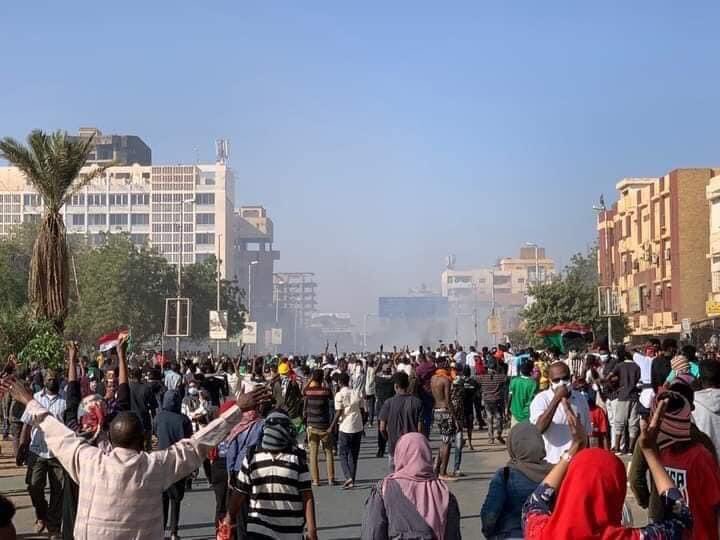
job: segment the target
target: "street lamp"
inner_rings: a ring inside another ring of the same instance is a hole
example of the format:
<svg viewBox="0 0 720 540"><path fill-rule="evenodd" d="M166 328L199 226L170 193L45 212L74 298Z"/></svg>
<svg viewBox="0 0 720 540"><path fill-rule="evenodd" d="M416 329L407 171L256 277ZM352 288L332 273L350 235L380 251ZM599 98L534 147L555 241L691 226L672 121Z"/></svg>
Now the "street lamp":
<svg viewBox="0 0 720 540"><path fill-rule="evenodd" d="M526 242L525 245L528 247L533 247L535 250L535 284L539 286L539 264L538 249L539 247L537 243L530 242Z"/></svg>
<svg viewBox="0 0 720 540"><path fill-rule="evenodd" d="M177 283L177 302L176 306L177 314L177 326L176 330L179 330L179 318L181 313L180 306L180 299L182 294L181 290L182 282L182 270L184 255L184 210L185 204L193 204L196 202L194 197L182 200L180 210L180 216L179 255ZM176 338L176 361L179 361L180 343L180 338L179 334Z"/></svg>

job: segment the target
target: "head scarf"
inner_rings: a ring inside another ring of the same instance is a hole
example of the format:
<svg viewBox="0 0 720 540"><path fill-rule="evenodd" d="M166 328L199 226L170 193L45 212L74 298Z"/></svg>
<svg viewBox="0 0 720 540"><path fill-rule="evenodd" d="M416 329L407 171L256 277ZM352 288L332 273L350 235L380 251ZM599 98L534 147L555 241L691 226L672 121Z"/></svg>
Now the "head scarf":
<svg viewBox="0 0 720 540"><path fill-rule="evenodd" d="M661 389L656 398L653 413L660 399L669 399L669 403L662 418L657 439L658 448L661 450L670 446L676 443L691 442L690 432L692 413L692 405L684 394L675 390L682 384L687 384L677 379L672 385L673 389L669 390Z"/></svg>
<svg viewBox="0 0 720 540"><path fill-rule="evenodd" d="M230 442L238 436L242 432L249 428L252 424L260 419L259 415L255 409L243 412L239 423L234 426L224 441ZM222 404L217 414L221 415L235 405L235 401L229 400Z"/></svg>
<svg viewBox="0 0 720 540"><path fill-rule="evenodd" d="M398 483L405 497L415 506L430 528L434 531L435 537L439 540L444 540L448 509L450 498L450 493L445 483L437 478L434 472L432 460L432 452L427 439L421 433L409 433L402 436L397 443L394 451L395 472L387 476L383 484L383 493L388 479L391 479Z"/></svg>
<svg viewBox="0 0 720 540"><path fill-rule="evenodd" d="M674 370L676 374L682 374L688 372L690 367L688 359L683 355L676 355L671 361L671 366L673 370Z"/></svg>
<svg viewBox="0 0 720 540"><path fill-rule="evenodd" d="M278 411L270 414L265 420L261 444L262 448L269 451L281 451L291 449L295 444L296 436L294 427L288 415L283 412Z"/></svg>
<svg viewBox="0 0 720 540"><path fill-rule="evenodd" d="M508 467L518 470L530 480L539 484L552 469L552 465L545 460L546 454L543 438L535 425L528 422L522 422L512 427L507 443L507 447L510 458L507 464Z"/></svg>
<svg viewBox="0 0 720 540"><path fill-rule="evenodd" d="M98 433L103 429L107 416L107 406L104 400L98 395L91 395L83 399L81 403L81 408L83 413L80 419L82 433L91 433L93 438L97 437Z"/></svg>
<svg viewBox="0 0 720 540"><path fill-rule="evenodd" d="M540 536L541 539L554 540L565 538L574 538L590 540L630 540L637 537L632 529L621 527L622 511L626 493L626 473L622 462L610 452L602 449L592 448L583 450L574 456L560 488L554 511Z"/></svg>

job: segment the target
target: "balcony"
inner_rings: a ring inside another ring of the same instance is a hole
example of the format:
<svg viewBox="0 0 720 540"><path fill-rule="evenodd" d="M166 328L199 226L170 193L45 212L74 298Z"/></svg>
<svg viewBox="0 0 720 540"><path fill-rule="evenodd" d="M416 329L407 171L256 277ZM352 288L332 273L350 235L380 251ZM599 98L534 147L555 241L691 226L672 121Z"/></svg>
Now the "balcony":
<svg viewBox="0 0 720 540"><path fill-rule="evenodd" d="M715 293L720 293L720 271L712 271L711 273L712 287L712 292Z"/></svg>
<svg viewBox="0 0 720 540"><path fill-rule="evenodd" d="M710 252L712 255L716 254L720 254L720 231L711 233L710 238Z"/></svg>

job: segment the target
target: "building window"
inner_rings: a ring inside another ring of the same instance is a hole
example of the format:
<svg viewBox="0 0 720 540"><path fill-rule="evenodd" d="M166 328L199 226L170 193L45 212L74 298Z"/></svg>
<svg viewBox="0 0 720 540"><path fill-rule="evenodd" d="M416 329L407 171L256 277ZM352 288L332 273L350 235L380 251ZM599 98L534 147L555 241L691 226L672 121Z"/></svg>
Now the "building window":
<svg viewBox="0 0 720 540"><path fill-rule="evenodd" d="M131 224L134 225L149 225L149 214L131 214Z"/></svg>
<svg viewBox="0 0 720 540"><path fill-rule="evenodd" d="M88 225L92 226L93 225L106 225L106 214L88 214Z"/></svg>
<svg viewBox="0 0 720 540"><path fill-rule="evenodd" d="M122 225L128 225L128 218L127 214L110 214L109 219L109 225L113 226Z"/></svg>
<svg viewBox="0 0 720 540"><path fill-rule="evenodd" d="M119 206L127 206L128 202L128 194L109 194L109 204Z"/></svg>
<svg viewBox="0 0 720 540"><path fill-rule="evenodd" d="M105 206L107 201L105 194L87 194L87 202L88 206Z"/></svg>
<svg viewBox="0 0 720 540"><path fill-rule="evenodd" d="M195 236L196 240L196 244L201 245L214 245L214 233L197 233Z"/></svg>
<svg viewBox="0 0 720 540"><path fill-rule="evenodd" d="M40 196L37 194L23 194L23 203L25 207L36 207L40 206Z"/></svg>
<svg viewBox="0 0 720 540"><path fill-rule="evenodd" d="M130 238L133 244L140 246L144 245L148 240L148 235L146 234L132 234L131 233Z"/></svg>
<svg viewBox="0 0 720 540"><path fill-rule="evenodd" d="M198 193L196 196L196 204L201 205L213 205L215 202L215 193Z"/></svg>
<svg viewBox="0 0 720 540"><path fill-rule="evenodd" d="M83 226L85 223L85 215L83 214L71 214L72 217L71 220L72 225L77 226Z"/></svg>
<svg viewBox="0 0 720 540"><path fill-rule="evenodd" d="M215 217L213 213L197 213L196 216L196 224L201 225L215 225Z"/></svg>
<svg viewBox="0 0 720 540"><path fill-rule="evenodd" d="M40 222L40 214L24 214L23 219L24 223L29 223L36 224ZM2 221L1 219L0 222Z"/></svg>
<svg viewBox="0 0 720 540"><path fill-rule="evenodd" d="M130 199L133 206L142 205L149 205L150 201L150 194L132 194Z"/></svg>
<svg viewBox="0 0 720 540"><path fill-rule="evenodd" d="M76 194L71 197L71 201L70 204L72 206L84 206L85 204L85 195L83 194Z"/></svg>
<svg viewBox="0 0 720 540"><path fill-rule="evenodd" d="M212 257L213 257L213 254L207 253L197 253L195 257L197 263L201 263L207 260Z"/></svg>

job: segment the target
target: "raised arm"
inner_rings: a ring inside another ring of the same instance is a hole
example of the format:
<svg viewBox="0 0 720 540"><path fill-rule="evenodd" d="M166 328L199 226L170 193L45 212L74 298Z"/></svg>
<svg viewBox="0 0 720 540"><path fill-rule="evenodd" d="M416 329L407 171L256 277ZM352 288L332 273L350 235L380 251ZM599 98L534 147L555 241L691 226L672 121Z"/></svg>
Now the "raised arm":
<svg viewBox="0 0 720 540"><path fill-rule="evenodd" d="M541 433L543 433L547 430L551 423L558 406L559 406L563 399L567 399L569 395L568 389L563 385L556 390L551 401L543 413L538 416L535 422L536 426Z"/></svg>
<svg viewBox="0 0 720 540"><path fill-rule="evenodd" d="M122 333L119 337L119 341L117 347L116 347L118 355L118 378L117 399L120 411L127 411L131 409L130 398L130 392L128 380L127 355L127 345L128 333Z"/></svg>

